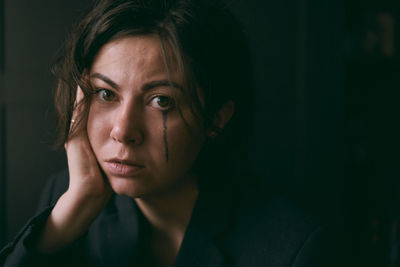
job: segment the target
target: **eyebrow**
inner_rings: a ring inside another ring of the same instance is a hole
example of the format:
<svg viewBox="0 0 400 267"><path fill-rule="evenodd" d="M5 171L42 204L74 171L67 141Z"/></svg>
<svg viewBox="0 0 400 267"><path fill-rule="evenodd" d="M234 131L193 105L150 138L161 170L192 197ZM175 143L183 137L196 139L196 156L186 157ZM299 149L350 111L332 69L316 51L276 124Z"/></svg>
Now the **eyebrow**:
<svg viewBox="0 0 400 267"><path fill-rule="evenodd" d="M148 91L154 88L162 86L168 86L173 87L181 91L183 91L183 90L182 86L175 82L167 80L155 80L157 81L152 81L145 84L142 88L143 91ZM112 87L117 90L121 89L120 88L117 83L116 83L106 76L102 74L98 73L94 73L89 77L99 79L103 81Z"/></svg>
<svg viewBox="0 0 400 267"><path fill-rule="evenodd" d="M91 78L95 78L99 79L103 81L115 89L118 90L120 89L118 85L113 81L109 78L99 73L95 73L90 76Z"/></svg>
<svg viewBox="0 0 400 267"><path fill-rule="evenodd" d="M160 81L155 80L157 81L152 81L148 83L145 84L142 88L143 91L148 91L154 88L162 86L169 86L177 89L182 91L184 89L180 85L172 81L166 80L158 80Z"/></svg>

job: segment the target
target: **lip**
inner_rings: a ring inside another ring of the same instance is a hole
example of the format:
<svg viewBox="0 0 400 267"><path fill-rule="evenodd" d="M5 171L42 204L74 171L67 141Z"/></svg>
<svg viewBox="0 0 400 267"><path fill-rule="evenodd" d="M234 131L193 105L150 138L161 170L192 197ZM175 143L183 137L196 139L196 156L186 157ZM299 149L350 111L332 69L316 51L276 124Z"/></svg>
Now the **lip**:
<svg viewBox="0 0 400 267"><path fill-rule="evenodd" d="M105 163L105 168L107 172L113 175L121 177L131 177L136 175L143 171L145 167L141 164L137 162L133 161L115 158L104 161L106 162Z"/></svg>

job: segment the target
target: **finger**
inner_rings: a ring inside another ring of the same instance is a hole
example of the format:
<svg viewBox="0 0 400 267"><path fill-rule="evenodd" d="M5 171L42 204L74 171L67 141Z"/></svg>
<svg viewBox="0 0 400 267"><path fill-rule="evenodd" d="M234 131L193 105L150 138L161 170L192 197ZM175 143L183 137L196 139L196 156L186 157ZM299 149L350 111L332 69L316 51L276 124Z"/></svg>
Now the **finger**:
<svg viewBox="0 0 400 267"><path fill-rule="evenodd" d="M79 85L77 88L77 90L75 104L79 104L83 99L84 95L82 90Z"/></svg>
<svg viewBox="0 0 400 267"><path fill-rule="evenodd" d="M82 108L80 107L83 99L84 97L84 95L79 85L77 88L76 96L74 104L74 109L72 119L76 119L78 115L79 115Z"/></svg>
<svg viewBox="0 0 400 267"><path fill-rule="evenodd" d="M81 119L80 115L83 110L83 103L84 95L82 90L79 85L77 88L76 96L74 104L74 108L70 124L70 129L74 129L75 127Z"/></svg>

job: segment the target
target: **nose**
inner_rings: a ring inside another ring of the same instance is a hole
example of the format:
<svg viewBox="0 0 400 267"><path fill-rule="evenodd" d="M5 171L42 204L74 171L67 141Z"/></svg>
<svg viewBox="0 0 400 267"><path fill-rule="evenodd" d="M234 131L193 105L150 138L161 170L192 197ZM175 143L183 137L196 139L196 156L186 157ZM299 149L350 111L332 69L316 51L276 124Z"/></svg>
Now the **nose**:
<svg viewBox="0 0 400 267"><path fill-rule="evenodd" d="M140 111L135 109L133 104L129 104L125 105L121 105L116 111L114 118L112 129L110 133L110 137L114 140L121 143L131 144L135 144L135 145L139 144L143 142L143 133L141 129L141 120Z"/></svg>

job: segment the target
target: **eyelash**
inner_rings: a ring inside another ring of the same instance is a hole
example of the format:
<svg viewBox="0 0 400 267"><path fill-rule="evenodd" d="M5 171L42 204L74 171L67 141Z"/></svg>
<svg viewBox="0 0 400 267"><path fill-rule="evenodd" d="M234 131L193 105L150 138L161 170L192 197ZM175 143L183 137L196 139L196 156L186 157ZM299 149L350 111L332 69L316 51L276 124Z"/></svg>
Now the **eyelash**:
<svg viewBox="0 0 400 267"><path fill-rule="evenodd" d="M106 102L113 101L116 96L115 93L110 90L104 88L100 88L95 90L95 95L99 95L98 96L101 100ZM109 93L111 95L108 97L112 97L114 99L108 100L104 99L104 96L100 93L104 93L103 92Z"/></svg>
<svg viewBox="0 0 400 267"><path fill-rule="evenodd" d="M173 99L168 96L162 95L156 95L151 98L149 103L152 107L163 110L169 110L175 107L175 103ZM167 100L168 102L166 106L162 106L157 102L155 101L162 99L162 98L166 98L163 100Z"/></svg>

